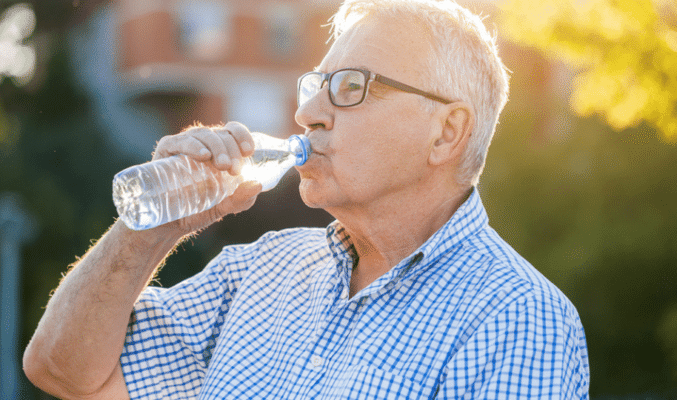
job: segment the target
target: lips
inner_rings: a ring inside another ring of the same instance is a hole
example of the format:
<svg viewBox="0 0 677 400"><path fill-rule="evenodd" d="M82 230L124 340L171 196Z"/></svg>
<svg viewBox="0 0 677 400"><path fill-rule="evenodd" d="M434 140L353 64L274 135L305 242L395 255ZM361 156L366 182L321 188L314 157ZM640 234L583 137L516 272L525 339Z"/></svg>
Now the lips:
<svg viewBox="0 0 677 400"><path fill-rule="evenodd" d="M319 155L325 155L324 146L321 145L319 137L323 136L325 135L320 135L316 132L306 132L305 135L309 139L311 146L310 146L312 151L311 154L311 158L313 154Z"/></svg>
<svg viewBox="0 0 677 400"><path fill-rule="evenodd" d="M299 170L310 169L311 169L313 165L317 164L318 159L324 155L318 152L314 151L308 156L308 158L304 164L294 167Z"/></svg>
<svg viewBox="0 0 677 400"><path fill-rule="evenodd" d="M308 158L304 164L295 167L301 174L303 178L303 176L318 168L321 164L321 160L326 156L320 151L315 150L311 144L312 151L308 157Z"/></svg>

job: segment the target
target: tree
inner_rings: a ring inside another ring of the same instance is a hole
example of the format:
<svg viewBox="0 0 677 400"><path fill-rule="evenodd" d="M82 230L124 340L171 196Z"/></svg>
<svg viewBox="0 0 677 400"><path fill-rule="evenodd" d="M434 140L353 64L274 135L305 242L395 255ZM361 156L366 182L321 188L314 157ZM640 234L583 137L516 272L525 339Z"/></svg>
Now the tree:
<svg viewBox="0 0 677 400"><path fill-rule="evenodd" d="M492 146L482 184L492 225L522 254L568 295L577 307L585 328L590 352L592 397L635 394L640 398L674 398L677 393L677 329L677 230L671 222L677 217L673 203L677 196L677 175L673 166L677 147L665 144L677 142L677 1L668 0L501 0L498 25L509 49L514 42L518 50L506 64L513 70L513 93ZM551 95L540 86L538 71L552 80L545 65L533 65L530 53L540 53L550 64L565 65L574 75L569 99ZM571 110L580 116L601 115L607 126L595 118L575 118L568 114ZM623 135L614 135L612 129L625 131Z"/></svg>
<svg viewBox="0 0 677 400"><path fill-rule="evenodd" d="M677 40L677 0L503 0L499 6L502 10L501 29L507 38L517 43L537 48L553 60L565 62L576 70L570 105L579 115L602 114L610 126L618 130L637 126L643 121L654 127L665 141L677 142Z"/></svg>

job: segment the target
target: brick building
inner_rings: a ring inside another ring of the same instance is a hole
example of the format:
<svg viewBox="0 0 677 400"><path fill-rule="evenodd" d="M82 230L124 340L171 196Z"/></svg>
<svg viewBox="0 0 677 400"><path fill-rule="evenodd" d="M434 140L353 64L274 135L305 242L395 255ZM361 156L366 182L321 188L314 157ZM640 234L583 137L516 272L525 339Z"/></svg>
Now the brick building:
<svg viewBox="0 0 677 400"><path fill-rule="evenodd" d="M116 66L121 85L127 88L131 99L158 110L165 120L171 134L196 121L211 124L233 120L243 122L253 130L284 136L301 132L293 119L296 106L296 79L319 63L327 49L328 28L321 28L336 9L339 1L215 0L117 0L117 53Z"/></svg>

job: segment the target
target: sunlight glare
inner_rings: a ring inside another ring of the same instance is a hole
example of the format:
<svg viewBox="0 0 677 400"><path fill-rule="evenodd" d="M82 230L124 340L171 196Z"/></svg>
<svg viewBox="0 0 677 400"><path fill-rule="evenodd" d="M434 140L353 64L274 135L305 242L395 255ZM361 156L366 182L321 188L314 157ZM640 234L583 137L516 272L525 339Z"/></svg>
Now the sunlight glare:
<svg viewBox="0 0 677 400"><path fill-rule="evenodd" d="M27 84L33 76L36 62L36 52L32 45L24 45L22 42L32 34L35 28L36 22L36 17L34 12L30 6L26 4L16 4L6 10L0 18L0 82L4 76L12 77L15 83L19 86Z"/></svg>

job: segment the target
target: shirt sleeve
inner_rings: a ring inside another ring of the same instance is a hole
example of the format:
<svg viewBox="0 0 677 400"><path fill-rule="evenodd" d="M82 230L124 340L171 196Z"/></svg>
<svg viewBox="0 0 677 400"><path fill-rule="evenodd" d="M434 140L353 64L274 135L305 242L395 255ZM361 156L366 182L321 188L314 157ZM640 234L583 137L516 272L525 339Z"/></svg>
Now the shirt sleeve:
<svg viewBox="0 0 677 400"><path fill-rule="evenodd" d="M135 305L128 327L125 345L121 358L121 365L131 399L195 398L198 394L217 339L233 298L248 267L256 256L258 245L263 238L259 242L246 246L228 246L199 273L171 288L148 287L142 292Z"/></svg>
<svg viewBox="0 0 677 400"><path fill-rule="evenodd" d="M446 369L437 399L555 399L564 400L589 398L589 371L587 350L583 328L575 310L565 304L561 310L556 301L531 296L509 304L503 310L480 325L462 348L453 356Z"/></svg>

